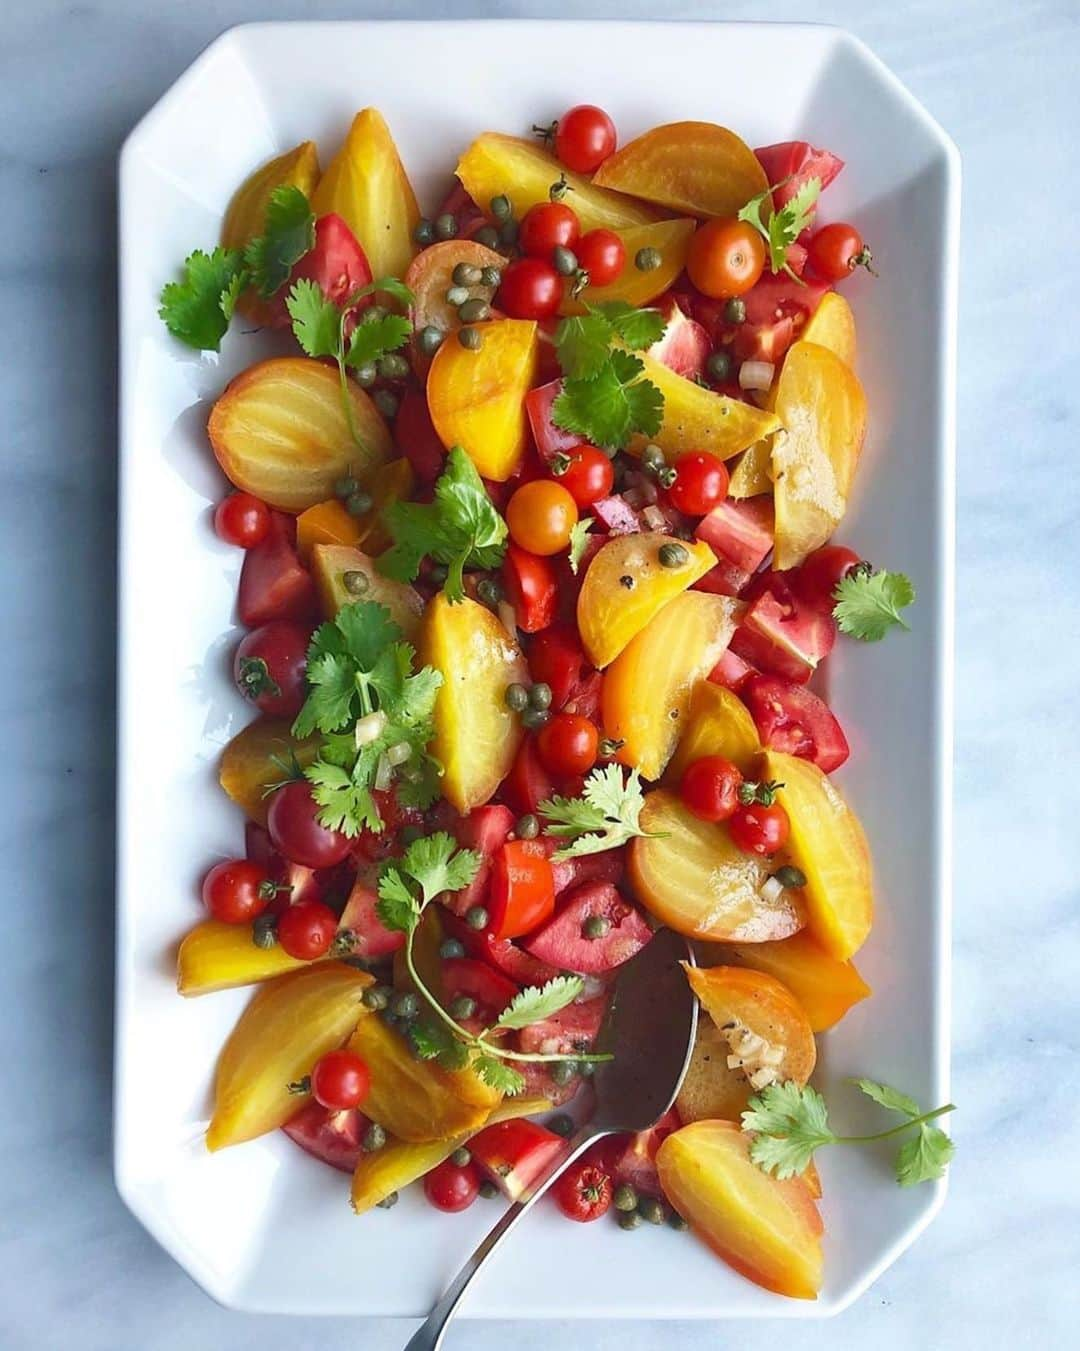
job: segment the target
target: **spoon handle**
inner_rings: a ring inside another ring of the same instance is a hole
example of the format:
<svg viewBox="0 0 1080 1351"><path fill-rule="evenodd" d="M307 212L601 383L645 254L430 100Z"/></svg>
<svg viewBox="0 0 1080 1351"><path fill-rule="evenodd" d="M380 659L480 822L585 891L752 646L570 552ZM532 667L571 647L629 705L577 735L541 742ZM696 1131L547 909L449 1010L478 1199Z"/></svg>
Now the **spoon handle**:
<svg viewBox="0 0 1080 1351"><path fill-rule="evenodd" d="M437 1351L442 1344L446 1327L462 1296L485 1262L522 1219L533 1205L549 1188L572 1162L596 1139L607 1133L587 1124L570 1140L568 1151L551 1165L547 1171L534 1181L528 1194L511 1205L471 1255L446 1289L422 1325L407 1344L405 1351Z"/></svg>

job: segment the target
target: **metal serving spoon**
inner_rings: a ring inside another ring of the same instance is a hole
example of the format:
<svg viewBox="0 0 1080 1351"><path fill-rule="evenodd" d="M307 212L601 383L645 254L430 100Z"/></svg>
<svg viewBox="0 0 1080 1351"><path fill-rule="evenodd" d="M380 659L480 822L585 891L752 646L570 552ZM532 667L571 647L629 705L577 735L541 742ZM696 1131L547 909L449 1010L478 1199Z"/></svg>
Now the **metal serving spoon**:
<svg viewBox="0 0 1080 1351"><path fill-rule="evenodd" d="M570 1138L567 1150L547 1172L533 1182L529 1192L512 1205L473 1252L404 1351L438 1351L448 1323L468 1286L494 1251L557 1178L591 1143L611 1133L647 1131L670 1108L679 1090L693 1049L697 1023L697 1002L679 964L681 960L694 960L687 941L670 930L663 929L632 959L620 968L610 1008L596 1043L596 1050L614 1053L614 1060L598 1063L594 1077L596 1104L595 1115Z"/></svg>

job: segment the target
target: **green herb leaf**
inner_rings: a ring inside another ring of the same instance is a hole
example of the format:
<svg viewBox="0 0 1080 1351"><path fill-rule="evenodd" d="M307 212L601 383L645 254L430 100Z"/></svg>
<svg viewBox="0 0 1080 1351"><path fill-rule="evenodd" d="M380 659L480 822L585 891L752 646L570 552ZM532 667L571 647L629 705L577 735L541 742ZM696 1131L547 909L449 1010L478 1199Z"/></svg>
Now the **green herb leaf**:
<svg viewBox="0 0 1080 1351"><path fill-rule="evenodd" d="M879 641L896 624L905 629L910 628L900 611L914 603L916 595L914 586L906 575L884 570L873 573L855 570L840 581L834 593L836 603L833 612L840 631L863 641Z"/></svg>
<svg viewBox="0 0 1080 1351"><path fill-rule="evenodd" d="M421 911L420 904L408 882L396 866L389 864L382 869L377 883L378 900L376 906L377 913L384 926L392 931L410 934L419 922Z"/></svg>
<svg viewBox="0 0 1080 1351"><path fill-rule="evenodd" d="M658 309L636 308L621 300L614 300L590 306L590 313L604 317L614 334L626 348L636 351L644 350L660 340L666 328L666 322L662 313Z"/></svg>
<svg viewBox="0 0 1080 1351"><path fill-rule="evenodd" d="M751 1160L761 1168L782 1180L804 1172L817 1148L837 1140L828 1125L828 1116L825 1100L810 1085L800 1086L792 1080L771 1085L750 1099L748 1109L742 1113L742 1130L755 1133L749 1147Z"/></svg>
<svg viewBox="0 0 1080 1351"><path fill-rule="evenodd" d="M559 362L564 375L577 379L591 379L598 375L606 364L613 335L612 325L600 314L588 313L584 315L564 318L557 327L554 339Z"/></svg>
<svg viewBox="0 0 1080 1351"><path fill-rule="evenodd" d="M940 1128L923 1123L919 1128L917 1135L905 1141L898 1152L896 1163L896 1177L900 1186L907 1187L942 1177L955 1152L955 1144Z"/></svg>
<svg viewBox="0 0 1080 1351"><path fill-rule="evenodd" d="M367 319L362 316L352 333L345 359L347 365L354 368L373 363L382 357L402 347L408 341L412 328L408 320L398 314L389 313L373 319Z"/></svg>
<svg viewBox="0 0 1080 1351"><path fill-rule="evenodd" d="M483 1082L507 1096L516 1096L523 1092L527 1082L523 1075L506 1062L493 1055L479 1054L472 1059L471 1066L479 1075Z"/></svg>
<svg viewBox="0 0 1080 1351"><path fill-rule="evenodd" d="M362 299L370 295L383 294L390 296L405 308L413 306L417 301L414 292L395 276L383 276L360 288L349 296L344 307L347 310L353 307Z"/></svg>
<svg viewBox="0 0 1080 1351"><path fill-rule="evenodd" d="M550 1017L574 1001L581 993L584 987L584 980L578 976L558 976L541 987L527 987L519 992L499 1017L495 1026L503 1030L519 1030Z"/></svg>
<svg viewBox="0 0 1080 1351"><path fill-rule="evenodd" d="M272 192L267 208L263 235L251 240L245 248L244 257L251 275L251 281L258 294L267 300L288 281L293 266L315 246L315 216L303 191L293 185L282 185Z"/></svg>
<svg viewBox="0 0 1080 1351"><path fill-rule="evenodd" d="M407 1038L421 1059L437 1061L442 1068L453 1071L464 1068L469 1062L469 1049L445 1024L432 1020L417 1020L409 1025L406 1031Z"/></svg>
<svg viewBox="0 0 1080 1351"><path fill-rule="evenodd" d="M771 194L780 183L751 199L738 213L738 219L751 224L764 238L768 247L770 267L773 273L786 272L796 281L803 284L787 263L788 249L813 219L815 206L821 191L821 179L814 177L806 181L779 211L771 207Z"/></svg>
<svg viewBox="0 0 1080 1351"><path fill-rule="evenodd" d="M286 300L286 305L292 320L293 332L302 350L312 358L337 357L340 353L341 334L340 311L325 295L319 285L313 281L302 278L293 285Z"/></svg>
<svg viewBox="0 0 1080 1351"><path fill-rule="evenodd" d="M588 517L582 517L571 528L569 544L569 560L571 569L574 575L578 573L581 561L588 543L589 532L595 523L594 518Z"/></svg>
<svg viewBox="0 0 1080 1351"><path fill-rule="evenodd" d="M233 312L236 300L246 283L246 274L240 252L217 247L209 255L200 250L193 251L185 261L183 281L166 283L161 292L159 315L172 335L194 349L218 351Z"/></svg>
<svg viewBox="0 0 1080 1351"><path fill-rule="evenodd" d="M911 1117L921 1116L921 1108L914 1099L886 1085L866 1079L855 1079L851 1081L865 1094L884 1108Z"/></svg>
<svg viewBox="0 0 1080 1351"><path fill-rule="evenodd" d="M551 824L545 825L545 834L573 840L552 856L554 861L603 851L621 846L634 837L649 835L640 827L639 820L644 801L639 773L633 768L624 783L622 768L614 763L592 771L586 780L581 797L570 799L559 795L540 803L539 810Z"/></svg>
<svg viewBox="0 0 1080 1351"><path fill-rule="evenodd" d="M610 353L600 370L590 379L566 378L552 406L551 417L557 426L581 436L596 445L623 449L633 434L655 435L662 422L663 396L651 381L640 379L644 369L640 359L625 351L615 350Z"/></svg>
<svg viewBox="0 0 1080 1351"><path fill-rule="evenodd" d="M415 840L410 844L397 866L411 877L420 887L424 905L428 904L443 892L459 890L469 885L479 869L481 858L476 852L458 847L457 841L448 832L438 832Z"/></svg>

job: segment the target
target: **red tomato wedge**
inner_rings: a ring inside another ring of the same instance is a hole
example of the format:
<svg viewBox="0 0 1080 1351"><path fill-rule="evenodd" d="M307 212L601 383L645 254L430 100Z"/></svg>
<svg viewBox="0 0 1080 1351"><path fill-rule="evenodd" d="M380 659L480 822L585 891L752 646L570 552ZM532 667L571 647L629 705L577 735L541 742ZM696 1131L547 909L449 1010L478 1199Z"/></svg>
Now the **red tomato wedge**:
<svg viewBox="0 0 1080 1351"><path fill-rule="evenodd" d="M823 700L801 685L775 677L758 675L748 678L739 694L753 718L763 745L771 749L811 760L825 773L831 773L849 758L849 746L839 722Z"/></svg>
<svg viewBox="0 0 1080 1351"><path fill-rule="evenodd" d="M601 974L620 965L638 952L651 938L651 930L640 912L624 899L613 885L598 882L583 884L571 892L554 918L523 944L527 951L558 968L583 974ZM600 936L591 939L585 936L586 920L602 917L610 927Z"/></svg>
<svg viewBox="0 0 1080 1351"><path fill-rule="evenodd" d="M370 1122L357 1108L332 1112L312 1099L282 1126L282 1130L307 1153L336 1169L352 1174L362 1154L361 1141Z"/></svg>
<svg viewBox="0 0 1080 1351"><path fill-rule="evenodd" d="M787 141L756 149L754 153L762 167L770 184L775 186L772 194L775 208L781 208L812 178L819 178L823 192L844 168L844 161L827 149L816 148L806 141Z"/></svg>
<svg viewBox="0 0 1080 1351"><path fill-rule="evenodd" d="M535 388L528 393L524 402L529 423L537 450L544 461L550 463L557 454L569 452L581 443L580 435L568 432L556 426L551 419L551 409L562 388L561 378Z"/></svg>
<svg viewBox="0 0 1080 1351"><path fill-rule="evenodd" d="M515 817L509 808L500 804L487 804L474 809L458 822L454 830L459 845L480 854L480 864L472 881L467 887L446 896L445 903L452 912L463 917L472 907L481 904L487 889L492 861L504 844L514 825Z"/></svg>
<svg viewBox="0 0 1080 1351"><path fill-rule="evenodd" d="M477 1015L483 1022L491 1022L504 1010L519 992L518 986L508 978L481 961L470 958L452 958L443 960L441 970L444 995L447 1005L459 996L467 996L477 1003Z"/></svg>
<svg viewBox="0 0 1080 1351"><path fill-rule="evenodd" d="M403 933L386 929L378 915L378 896L373 875L360 875L353 885L340 920L339 929L350 931L354 936L352 955L370 959L386 957L403 946L406 937Z"/></svg>
<svg viewBox="0 0 1080 1351"><path fill-rule="evenodd" d="M590 1050L600 1030L609 1002L605 993L591 999L569 1005L546 1019L521 1030L519 1037L519 1046L522 1051L533 1053L570 1055Z"/></svg>
<svg viewBox="0 0 1080 1351"><path fill-rule="evenodd" d="M552 707L559 710L577 693L582 682L593 671L585 656L575 624L557 624L537 634L529 646L527 655L530 671L534 681L548 684L552 692Z"/></svg>
<svg viewBox="0 0 1080 1351"><path fill-rule="evenodd" d="M474 1162L509 1200L516 1200L568 1149L566 1140L543 1126L524 1118L517 1118L490 1125L468 1140L468 1148Z"/></svg>
<svg viewBox="0 0 1080 1351"><path fill-rule="evenodd" d="M237 605L240 621L250 629L274 620L307 620L317 617L318 605L314 580L301 563L295 547L295 519L279 512L272 512L269 531L263 541L246 552L240 576Z"/></svg>
<svg viewBox="0 0 1080 1351"><path fill-rule="evenodd" d="M484 962L519 986L542 986L561 973L554 968L527 953L511 940L497 938L488 930L474 931L451 911L442 916L447 935L461 942L468 956Z"/></svg>
<svg viewBox="0 0 1080 1351"><path fill-rule="evenodd" d="M551 797L555 790L555 786L541 763L535 744L535 738L530 733L521 744L509 774L503 784L502 793L512 808L520 814L536 813L542 801Z"/></svg>
<svg viewBox="0 0 1080 1351"><path fill-rule="evenodd" d="M527 633L535 633L549 626L555 618L557 605L557 576L554 565L549 558L537 556L512 543L508 547L502 570L502 575L507 597L514 609L517 627Z"/></svg>
<svg viewBox="0 0 1080 1351"><path fill-rule="evenodd" d="M505 843L493 860L488 893L489 929L498 938L513 938L527 934L546 921L554 911L555 897L552 869L544 844L537 840L517 840Z"/></svg>
<svg viewBox="0 0 1080 1351"><path fill-rule="evenodd" d="M772 550L774 538L774 511L771 497L764 495L740 501L726 499L717 504L700 522L695 533L697 538L706 541L721 560L725 559L743 573L753 574Z"/></svg>

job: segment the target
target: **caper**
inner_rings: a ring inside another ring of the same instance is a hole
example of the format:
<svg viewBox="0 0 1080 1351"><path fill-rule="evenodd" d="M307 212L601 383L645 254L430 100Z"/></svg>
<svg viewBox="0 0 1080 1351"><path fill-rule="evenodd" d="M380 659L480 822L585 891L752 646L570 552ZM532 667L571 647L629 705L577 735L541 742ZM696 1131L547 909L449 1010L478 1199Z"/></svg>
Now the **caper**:
<svg viewBox="0 0 1080 1351"><path fill-rule="evenodd" d="M673 466L665 466L656 473L657 480L661 486L667 489L673 485L677 476L677 469Z"/></svg>
<svg viewBox="0 0 1080 1351"><path fill-rule="evenodd" d="M349 475L341 478L336 481L334 487L334 492L336 497L343 499L347 498L358 490L360 486L359 481L354 477Z"/></svg>
<svg viewBox="0 0 1080 1351"><path fill-rule="evenodd" d="M418 340L421 352L425 355L432 356L437 352L445 339L446 333L435 325L427 325L421 329L418 335Z"/></svg>
<svg viewBox="0 0 1080 1351"><path fill-rule="evenodd" d="M746 304L740 297L731 297L725 304L723 313L725 321L732 324L742 324L746 319Z"/></svg>
<svg viewBox="0 0 1080 1351"><path fill-rule="evenodd" d="M458 233L458 223L455 217L450 213L441 213L434 222L434 234L440 240L448 240L454 238Z"/></svg>
<svg viewBox="0 0 1080 1351"><path fill-rule="evenodd" d="M503 194L499 194L491 199L489 204L491 213L497 221L503 221L510 217L512 210L512 204L509 198Z"/></svg>
<svg viewBox="0 0 1080 1351"><path fill-rule="evenodd" d="M706 368L711 378L718 383L723 383L730 378L732 367L732 361L728 352L718 349L709 354L706 364Z"/></svg>
<svg viewBox="0 0 1080 1351"><path fill-rule="evenodd" d="M467 287L458 285L453 285L447 291L445 297L447 303L455 308L466 302L470 298L470 293Z"/></svg>
<svg viewBox="0 0 1080 1351"><path fill-rule="evenodd" d="M658 558L660 565L666 568L677 568L685 566L689 558L689 552L682 543L668 542L661 546L658 552Z"/></svg>
<svg viewBox="0 0 1080 1351"><path fill-rule="evenodd" d="M473 237L475 242L491 249L497 248L499 242L499 233L498 229L490 225L486 225L477 230Z"/></svg>
<svg viewBox="0 0 1080 1351"><path fill-rule="evenodd" d="M385 355L377 362L377 368L379 375L388 380L396 380L403 379L409 374L410 368L408 361L401 353L393 352Z"/></svg>
<svg viewBox="0 0 1080 1351"><path fill-rule="evenodd" d="M277 939L277 917L270 913L262 913L255 918L252 928L252 942L261 949L269 949L275 946Z"/></svg>
<svg viewBox="0 0 1080 1351"><path fill-rule="evenodd" d="M488 910L481 906L473 906L466 911L465 921L469 928L475 931L481 931L487 927L489 920Z"/></svg>
<svg viewBox="0 0 1080 1351"><path fill-rule="evenodd" d="M599 754L601 758L611 758L615 756L625 743L623 739L618 739L605 737L600 740L598 750Z"/></svg>
<svg viewBox="0 0 1080 1351"><path fill-rule="evenodd" d="M415 227L413 236L416 243L424 247L426 247L433 243L435 238L434 228L432 222L426 218L422 218Z"/></svg>
<svg viewBox="0 0 1080 1351"><path fill-rule="evenodd" d="M528 707L521 714L521 724L528 730L538 730L548 722L551 716L549 711Z"/></svg>
<svg viewBox="0 0 1080 1351"><path fill-rule="evenodd" d="M370 588L370 579L366 573L358 570L348 570L343 575L342 580L346 591L352 596L364 596Z"/></svg>
<svg viewBox="0 0 1080 1351"><path fill-rule="evenodd" d="M616 1210L623 1212L631 1212L636 1210L638 1206L638 1195L632 1184L624 1183L618 1186L614 1192L613 1201Z"/></svg>
<svg viewBox="0 0 1080 1351"><path fill-rule="evenodd" d="M483 335L479 329L466 326L458 330L458 340L461 346L471 351L479 350L483 342Z"/></svg>
<svg viewBox="0 0 1080 1351"><path fill-rule="evenodd" d="M544 710L550 707L552 700L552 691L549 684L542 682L537 682L530 687L528 699L530 706L535 709Z"/></svg>
<svg viewBox="0 0 1080 1351"><path fill-rule="evenodd" d="M651 271L660 267L663 261L661 251L649 245L638 250L635 256L635 267L641 271Z"/></svg>
<svg viewBox="0 0 1080 1351"><path fill-rule="evenodd" d="M467 1167L472 1159L472 1155L468 1149L463 1146L454 1150L450 1157L451 1162L457 1167L462 1168Z"/></svg>
<svg viewBox="0 0 1080 1351"><path fill-rule="evenodd" d="M497 605L502 598L502 587L496 578L484 577L477 584L477 597L480 602L490 607Z"/></svg>
<svg viewBox="0 0 1080 1351"><path fill-rule="evenodd" d="M556 271L563 276L573 276L578 270L578 258L572 250L563 246L558 246L553 250L552 259Z"/></svg>
<svg viewBox="0 0 1080 1351"><path fill-rule="evenodd" d="M498 267L492 266L485 266L481 271L481 282L484 287L495 289L501 285L502 279L502 272Z"/></svg>
<svg viewBox="0 0 1080 1351"><path fill-rule="evenodd" d="M688 1227L688 1223L677 1211L671 1210L668 1214L667 1221L670 1227L677 1231L685 1231Z"/></svg>
<svg viewBox="0 0 1080 1351"><path fill-rule="evenodd" d="M392 1011L399 1019L408 1020L416 1017L419 1011L419 1003L416 995L406 990L395 994L389 1003Z"/></svg>
<svg viewBox="0 0 1080 1351"><path fill-rule="evenodd" d="M575 1127L573 1119L565 1113L560 1113L549 1120L546 1124L548 1129L555 1134L565 1138L573 1134Z"/></svg>
<svg viewBox="0 0 1080 1351"><path fill-rule="evenodd" d="M493 1199L499 1195L499 1189L491 1180L486 1178L480 1183L479 1190L479 1196L484 1199Z"/></svg>
<svg viewBox="0 0 1080 1351"><path fill-rule="evenodd" d="M393 992L391 988L385 985L374 985L365 989L361 998L364 1006L372 1010L377 1011L385 1009L388 1005Z"/></svg>
<svg viewBox="0 0 1080 1351"><path fill-rule="evenodd" d="M388 1209L392 1208L398 1203L399 1195L397 1191L392 1191L377 1203L378 1208Z"/></svg>
<svg viewBox="0 0 1080 1351"><path fill-rule="evenodd" d="M396 1029L401 1020L398 1017L389 1007L379 1011L378 1016L387 1027L392 1029Z"/></svg>
<svg viewBox="0 0 1080 1351"><path fill-rule="evenodd" d="M519 818L515 826L515 833L520 840L531 840L537 838L540 831L540 824L536 815L530 813Z"/></svg>
<svg viewBox="0 0 1080 1351"><path fill-rule="evenodd" d="M442 587L446 583L448 576L448 569L445 564L437 563L432 563L429 567L427 577L431 584L437 587Z"/></svg>
<svg viewBox="0 0 1080 1351"><path fill-rule="evenodd" d="M521 712L529 707L529 691L522 683L514 682L506 687L504 698L507 707L516 712Z"/></svg>
<svg viewBox="0 0 1080 1351"><path fill-rule="evenodd" d="M464 957L466 951L464 946L458 939L447 939L442 942L439 949L439 955L443 960L458 959Z"/></svg>
<svg viewBox="0 0 1080 1351"><path fill-rule="evenodd" d="M451 1016L458 1020L470 1018L476 1013L477 1007L476 1001L467 995L461 995L454 998L448 1006Z"/></svg>
<svg viewBox="0 0 1080 1351"><path fill-rule="evenodd" d="M646 1196L641 1199L638 1206L638 1212L648 1224L660 1225L664 1223L666 1216L664 1204L657 1198L652 1196Z"/></svg>
<svg viewBox="0 0 1080 1351"><path fill-rule="evenodd" d="M565 1086L575 1077L575 1065L572 1061L563 1060L551 1063L550 1072L552 1080L556 1085Z"/></svg>
<svg viewBox="0 0 1080 1351"><path fill-rule="evenodd" d="M389 312L386 306L374 302L363 311L360 321L363 324L376 323L386 318Z"/></svg>
<svg viewBox="0 0 1080 1351"><path fill-rule="evenodd" d="M472 264L461 262L454 267L452 274L452 281L456 286L469 287L476 285L481 281L482 273L481 269Z"/></svg>
<svg viewBox="0 0 1080 1351"><path fill-rule="evenodd" d="M577 1063L577 1073L586 1078L590 1078L595 1074L596 1068L595 1062L588 1060L583 1060Z"/></svg>
<svg viewBox="0 0 1080 1351"><path fill-rule="evenodd" d="M345 504L347 512L352 516L357 517L365 515L373 508L373 497L365 491L361 490L352 494L347 500Z"/></svg>
<svg viewBox="0 0 1080 1351"><path fill-rule="evenodd" d="M384 1128L377 1123L372 1122L365 1131L361 1139L361 1147L364 1152L375 1152L384 1147L387 1141L387 1136Z"/></svg>
<svg viewBox="0 0 1080 1351"><path fill-rule="evenodd" d="M607 935L611 928L611 922L605 915L590 915L584 922L582 928L583 936L589 940L597 940Z"/></svg>
<svg viewBox="0 0 1080 1351"><path fill-rule="evenodd" d="M357 367L354 372L357 383L363 388L370 388L375 382L378 377L378 373L375 364L370 362Z"/></svg>
<svg viewBox="0 0 1080 1351"><path fill-rule="evenodd" d="M458 315L463 324L481 323L491 317L491 308L487 301L480 298L470 298L458 307Z"/></svg>
<svg viewBox="0 0 1080 1351"><path fill-rule="evenodd" d="M664 466L666 459L664 452L660 446L650 443L645 446L641 453L641 463L645 469L655 472Z"/></svg>
<svg viewBox="0 0 1080 1351"><path fill-rule="evenodd" d="M634 1211L620 1211L617 1216L617 1221L620 1228L626 1230L633 1230L640 1226L642 1222L642 1218L635 1209Z"/></svg>
<svg viewBox="0 0 1080 1351"><path fill-rule="evenodd" d="M382 416L389 421L395 419L399 406L399 397L387 389L378 389L372 396L374 404Z"/></svg>
<svg viewBox="0 0 1080 1351"><path fill-rule="evenodd" d="M804 887L807 882L807 878L803 871L791 865L784 865L777 869L773 876L784 888L797 888Z"/></svg>
<svg viewBox="0 0 1080 1351"><path fill-rule="evenodd" d="M504 245L513 245L517 242L519 231L519 224L514 218L509 218L502 225L499 232L500 243Z"/></svg>

